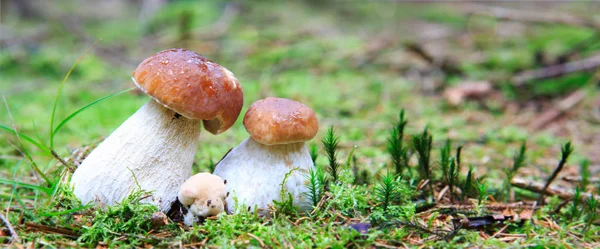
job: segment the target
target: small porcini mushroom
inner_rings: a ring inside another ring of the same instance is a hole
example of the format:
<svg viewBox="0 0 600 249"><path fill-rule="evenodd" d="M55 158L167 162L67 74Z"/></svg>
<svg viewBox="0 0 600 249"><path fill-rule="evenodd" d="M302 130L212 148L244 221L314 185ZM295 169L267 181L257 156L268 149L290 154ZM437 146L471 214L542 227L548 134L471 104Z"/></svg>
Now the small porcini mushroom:
<svg viewBox="0 0 600 249"><path fill-rule="evenodd" d="M250 106L244 117L244 126L251 136L229 152L216 166L214 173L227 181L226 190L231 193L228 199L228 212L234 212L233 197L237 198L239 204L252 208L256 207L260 210L266 210L273 200L281 201L280 192L282 183L286 174L294 170L287 179L284 186L285 190L292 195L295 204L302 210L311 207L303 194L307 191L305 184L305 174L314 166L307 147L304 142L314 137L318 130L318 120L313 110L302 103L287 99L270 97L255 102Z"/></svg>
<svg viewBox="0 0 600 249"><path fill-rule="evenodd" d="M229 70L191 51L183 49L173 49L160 52L144 60L135 71L132 78L137 87L153 98L130 117L95 149L85 159L74 173L71 179L75 195L85 203L96 202L106 205L112 205L128 196L132 191L138 188L152 192L152 197L145 200L157 205L161 211L167 211L176 198L179 187L191 174L191 168L197 148L197 142L203 120L204 128L214 134L219 134L231 127L239 115L243 102L243 93L239 82Z"/></svg>
<svg viewBox="0 0 600 249"><path fill-rule="evenodd" d="M198 219L198 217L205 217L214 216L224 211L226 206L226 201L227 193L225 189L225 183L223 179L218 176L208 173L198 173L184 182L179 191L178 195L178 199L188 210L187 214L184 217L184 223L189 226L192 226Z"/></svg>

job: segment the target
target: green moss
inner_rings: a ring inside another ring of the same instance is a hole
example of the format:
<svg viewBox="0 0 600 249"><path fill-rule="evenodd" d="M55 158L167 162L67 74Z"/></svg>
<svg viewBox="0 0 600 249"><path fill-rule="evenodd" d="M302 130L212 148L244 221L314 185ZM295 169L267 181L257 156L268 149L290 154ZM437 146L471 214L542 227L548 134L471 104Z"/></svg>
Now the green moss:
<svg viewBox="0 0 600 249"><path fill-rule="evenodd" d="M491 36L486 32L505 23L485 16L469 18L461 13L459 7L432 3L423 4L382 2L340 3L334 0L323 4L266 2L234 3L238 10L224 34L214 37L206 36L218 23L228 2L171 1L146 18L132 5L118 10L129 15L82 17L81 27L86 39L54 20L20 20L12 11L3 17L15 38L31 37L40 26L47 32L44 37L11 44L12 35L2 42L10 45L0 51L0 95L5 96L12 115L0 110L0 124L10 127L14 125L24 134L47 144L50 136L49 115L58 85L71 65L92 40L102 38L99 44L74 70L58 103L56 119L60 120L89 102L133 86L130 73L145 56L168 47L182 46L197 51L230 69L241 82L244 92L244 113L252 102L268 96L286 97L300 101L315 109L321 129L311 143L316 143L326 136L326 127L335 126L339 142L337 163L341 164L337 183L323 188L321 205L312 212L291 215L279 212L270 218L256 216L244 211L207 220L189 229L173 224L157 228L149 227L148 217L157 209L138 202L139 194L117 206L104 210L81 205L64 185L47 186L31 172L31 163L23 158L18 140L11 132L0 131L0 177L5 184L0 185L0 201L10 209L8 217L25 242L37 242L33 246L41 247L59 241L90 247L102 243L112 247L150 246L165 247L198 243L197 246L245 247L350 248L372 247L375 242L398 246L461 248L473 247L583 247L598 241L599 227L586 221L594 219L588 202L583 201L550 216L562 201L554 198L534 214L534 220L509 225L503 233L527 235L508 244L496 238L484 240L479 233L493 234L499 230L474 231L462 229L445 239L439 239L430 232L419 230L406 222L422 222L427 230L451 232L450 223L442 214L425 217L415 211L425 203L425 195L413 188L420 183L411 177L400 182L399 192L385 211L375 190L390 164L386 141L391 124L403 108L410 119L402 140L409 149L407 161L412 172L417 169L418 159L409 136L421 134L425 125L433 136L430 169L437 194L443 185L440 181L439 147L450 136L456 145L465 145L457 185L465 189L467 166L473 168L470 188L463 197L478 198L475 183L495 197L501 197L505 177L516 149L525 138L528 144L526 168L535 166L543 173L532 178L542 180L551 172L548 160L556 160L557 145L568 139L552 133L529 130L513 124L515 115L504 115L503 104L470 101L458 108L449 108L438 94L424 94L421 83L430 79L428 69L405 51L402 41L423 35L422 23L434 24L442 30L471 35L427 40L423 44L434 48L443 40L443 49L464 73L443 80L453 85L472 80L493 80L508 101L529 101L534 98L554 98L583 87L592 99L596 92L588 72L532 82L528 88L514 88L507 79L519 71L542 67L583 41L593 38L593 30L557 25L530 25L521 35ZM100 142L150 98L127 93L89 108L68 122L55 138L55 148L59 156L68 157L75 149ZM231 129L217 136L202 131L193 172L207 172L230 149L248 137L241 115ZM26 143L26 148L39 167L55 181L62 167L46 152ZM66 228L75 233L79 239L30 229L23 222ZM57 4L57 11L65 15L79 11L79 2ZM582 120L576 125L583 138L598 129ZM586 157L587 148L578 144L570 162L577 162ZM537 199L537 194L512 187L518 199ZM317 149L316 165L323 166L329 163L324 149ZM597 42L581 50L578 59L598 52ZM372 224L364 235L350 227L357 222ZM541 223L550 218L563 229L557 232ZM358 147L349 167L345 161L354 145ZM31 184L13 189L13 180ZM406 78L417 69L421 78ZM545 55L545 61L536 61L536 53ZM354 185L357 176L361 185Z"/></svg>

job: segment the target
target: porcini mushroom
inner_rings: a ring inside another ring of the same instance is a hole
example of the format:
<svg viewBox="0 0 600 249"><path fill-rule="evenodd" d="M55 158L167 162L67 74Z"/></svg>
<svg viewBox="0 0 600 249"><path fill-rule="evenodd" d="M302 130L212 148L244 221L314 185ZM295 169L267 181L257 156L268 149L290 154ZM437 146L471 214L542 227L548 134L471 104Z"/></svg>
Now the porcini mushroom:
<svg viewBox="0 0 600 249"><path fill-rule="evenodd" d="M184 223L189 226L193 225L198 219L198 217L205 217L214 216L224 211L226 204L227 193L225 189L225 181L218 176L208 173L199 173L186 180L179 190L178 199L182 205L186 207L188 211L184 218Z"/></svg>
<svg viewBox="0 0 600 249"><path fill-rule="evenodd" d="M180 186L190 175L202 121L205 129L214 134L218 134L231 127L239 115L243 102L243 93L239 82L229 70L191 51L183 49L172 49L160 52L146 59L137 67L132 78L136 86L152 98L92 151L75 171L71 179L75 195L85 203L94 202L110 205L120 201L137 188L152 192L152 197L145 200L157 205L161 211L168 211L171 204L176 198Z"/></svg>
<svg viewBox="0 0 600 249"><path fill-rule="evenodd" d="M307 190L305 183L305 176L314 166L307 147L304 142L314 137L318 130L318 121L313 110L302 103L287 99L270 97L255 102L250 106L244 117L244 125L250 136L226 155L216 166L214 173L227 181L226 190L231 193L227 200L229 213L234 211L234 203L232 198L236 197L239 204L252 208L256 206L259 210L266 210L273 200L281 200L280 192L282 183L286 174L291 173L285 182L284 188L287 193L291 194L294 200L294 204L302 210L310 206L304 194Z"/></svg>

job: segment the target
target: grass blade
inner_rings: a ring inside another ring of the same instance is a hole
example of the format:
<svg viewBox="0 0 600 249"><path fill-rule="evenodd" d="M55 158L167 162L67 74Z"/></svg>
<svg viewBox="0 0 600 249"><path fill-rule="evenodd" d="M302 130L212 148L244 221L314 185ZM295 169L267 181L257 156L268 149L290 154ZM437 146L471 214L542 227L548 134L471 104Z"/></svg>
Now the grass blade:
<svg viewBox="0 0 600 249"><path fill-rule="evenodd" d="M44 145L38 141L22 133L18 133L13 129L7 126L0 124L0 130L3 130L8 131L14 134L15 135L17 135L24 140L32 144L42 150L48 153L50 153L50 150Z"/></svg>
<svg viewBox="0 0 600 249"><path fill-rule="evenodd" d="M61 93L67 80L74 69L77 65L83 58L100 40L98 40L87 49L84 52L75 62L71 67L65 76L60 85L54 102L53 107L51 114L50 121L50 131L54 130L54 121L56 110ZM54 132L51 132L50 137L50 149L53 149Z"/></svg>
<svg viewBox="0 0 600 249"><path fill-rule="evenodd" d="M96 100L81 108L71 114L66 118L60 122L52 132L52 137L69 121L77 115L87 109L93 106L106 100L119 95L126 92L133 90L135 88L130 88L125 90L109 95Z"/></svg>
<svg viewBox="0 0 600 249"><path fill-rule="evenodd" d="M17 150L25 157L29 160L33 169L38 175L40 177L44 179L48 185L52 186L53 182L42 172L27 150L27 148L25 147L14 122L8 103L5 98L6 97L2 96L2 99L13 127L12 129L15 133L15 135L19 143L21 149L20 150L15 145L15 149Z"/></svg>
<svg viewBox="0 0 600 249"><path fill-rule="evenodd" d="M52 191L52 189L36 185L25 183L13 180L1 179L0 178L0 183L5 184L12 185L14 186L27 188L29 189L41 191L45 193L50 194Z"/></svg>
<svg viewBox="0 0 600 249"><path fill-rule="evenodd" d="M91 205L85 205L75 208L57 212L44 213L40 213L37 215L41 216L46 217L52 216L56 216L68 214L77 212L91 207Z"/></svg>
<svg viewBox="0 0 600 249"><path fill-rule="evenodd" d="M17 188L16 184L12 184L11 187L12 189L9 201L8 202L5 206L10 207L14 197L14 199L16 199L19 204L25 210L27 210L28 209L21 199L18 195L17 192ZM16 177L17 171L23 161L24 160L19 160L15 166L14 169L12 176L12 179L14 183ZM8 216L8 211L6 213Z"/></svg>

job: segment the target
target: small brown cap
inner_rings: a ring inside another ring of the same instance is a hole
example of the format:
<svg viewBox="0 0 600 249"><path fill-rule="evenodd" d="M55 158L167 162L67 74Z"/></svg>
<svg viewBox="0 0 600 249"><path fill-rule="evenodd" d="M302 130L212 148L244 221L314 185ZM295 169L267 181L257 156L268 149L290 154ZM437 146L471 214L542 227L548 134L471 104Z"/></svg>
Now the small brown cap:
<svg viewBox="0 0 600 249"><path fill-rule="evenodd" d="M189 119L202 119L206 130L214 134L222 133L233 125L240 113L243 103L243 92L240 84L233 74L225 68L192 51L181 49L171 49L162 51L148 58L141 63L134 72L132 78L138 87L158 102Z"/></svg>
<svg viewBox="0 0 600 249"><path fill-rule="evenodd" d="M318 130L318 120L313 110L307 106L299 102L283 98L268 97L264 99L254 102L249 108L245 115L243 122L246 129L253 139L262 144L269 145L284 144L307 141L314 137Z"/></svg>

